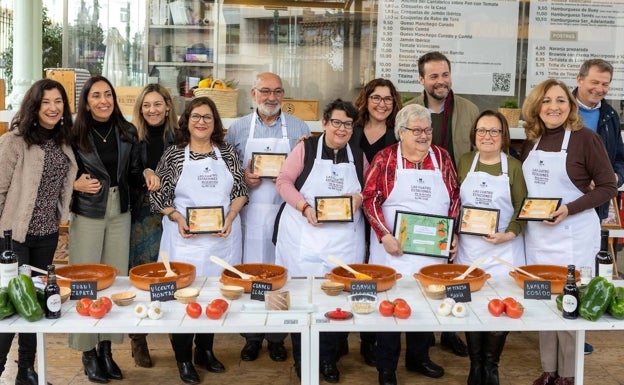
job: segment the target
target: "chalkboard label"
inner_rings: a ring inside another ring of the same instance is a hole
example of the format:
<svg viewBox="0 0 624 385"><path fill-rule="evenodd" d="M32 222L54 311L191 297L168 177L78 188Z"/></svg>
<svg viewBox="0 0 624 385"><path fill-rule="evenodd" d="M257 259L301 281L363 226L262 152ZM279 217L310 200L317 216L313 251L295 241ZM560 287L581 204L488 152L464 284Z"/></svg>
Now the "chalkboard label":
<svg viewBox="0 0 624 385"><path fill-rule="evenodd" d="M537 300L546 299L551 299L551 282L546 280L525 280L524 285L524 299L539 299Z"/></svg>
<svg viewBox="0 0 624 385"><path fill-rule="evenodd" d="M260 282L255 282L255 281L251 283L251 291L250 296L251 300L265 301L265 292L270 291L272 291L272 283Z"/></svg>
<svg viewBox="0 0 624 385"><path fill-rule="evenodd" d="M93 300L97 299L97 281L70 281L70 287L71 291L70 298L72 300L78 300L82 298L89 298Z"/></svg>
<svg viewBox="0 0 624 385"><path fill-rule="evenodd" d="M373 281L367 281L352 281L350 285L350 290L351 294L366 294L377 295L377 282Z"/></svg>
<svg viewBox="0 0 624 385"><path fill-rule="evenodd" d="M446 292L446 296L453 299L457 302L471 302L471 296L470 285L467 283L458 284L450 285L445 286Z"/></svg>
<svg viewBox="0 0 624 385"><path fill-rule="evenodd" d="M174 294L177 289L176 281L167 282L157 283L150 284L150 297L151 301L165 301L174 300Z"/></svg>

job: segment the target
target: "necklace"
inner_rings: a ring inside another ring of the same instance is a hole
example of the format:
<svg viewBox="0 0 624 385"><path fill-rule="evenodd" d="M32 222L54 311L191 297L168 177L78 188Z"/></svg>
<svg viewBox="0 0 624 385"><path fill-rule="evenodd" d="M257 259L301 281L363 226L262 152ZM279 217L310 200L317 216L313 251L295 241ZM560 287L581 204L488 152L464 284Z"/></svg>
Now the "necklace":
<svg viewBox="0 0 624 385"><path fill-rule="evenodd" d="M106 135L104 136L102 136L94 127L93 132L94 132L101 138L104 143L108 142L107 141L107 139L111 132L113 128L113 126L111 126L108 131Z"/></svg>

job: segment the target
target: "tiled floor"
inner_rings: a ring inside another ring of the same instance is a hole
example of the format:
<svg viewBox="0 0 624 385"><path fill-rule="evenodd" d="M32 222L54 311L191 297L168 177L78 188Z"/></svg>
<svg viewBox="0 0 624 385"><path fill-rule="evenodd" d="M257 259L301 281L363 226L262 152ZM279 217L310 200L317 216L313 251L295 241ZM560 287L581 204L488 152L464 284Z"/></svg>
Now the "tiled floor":
<svg viewBox="0 0 624 385"><path fill-rule="evenodd" d="M202 369L198 369L204 384L257 384L288 385L300 383L293 370L291 357L284 364L270 361L265 345L259 360L250 363L241 361L239 355L244 340L240 335L216 334L215 353L228 369L222 374L210 373ZM155 366L150 369L135 367L131 354L128 340L122 345L114 345L114 356L125 377L124 381L111 381L111 384L130 383L134 385L147 384L181 384L169 342L166 335L150 335L148 339ZM587 341L593 344L596 350L592 355L586 356L585 365L585 384L615 385L624 384L624 345L624 332L587 332ZM541 372L539 357L537 333L531 332L519 333L510 333L502 358L500 370L502 385L530 384ZM69 385L90 384L83 373L80 354L67 348L67 335L53 335L47 338L48 380L54 385ZM401 365L397 373L400 384L432 384L465 385L470 360L454 356L437 345L431 349L432 360L444 366L446 373L444 377L435 380L407 372ZM342 375L340 384L377 384L377 369L365 365L359 354L359 336L353 332L350 336L350 354L342 358L338 365ZM17 353L16 339L9 358L8 368L0 378L0 385L13 385L16 368L15 360ZM288 339L288 348L290 354L290 344Z"/></svg>

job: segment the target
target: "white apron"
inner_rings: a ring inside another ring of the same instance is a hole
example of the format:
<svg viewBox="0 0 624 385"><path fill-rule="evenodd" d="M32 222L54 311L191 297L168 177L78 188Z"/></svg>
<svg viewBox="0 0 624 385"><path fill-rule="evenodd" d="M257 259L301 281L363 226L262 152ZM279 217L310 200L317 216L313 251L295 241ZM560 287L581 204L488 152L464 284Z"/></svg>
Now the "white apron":
<svg viewBox="0 0 624 385"><path fill-rule="evenodd" d="M240 219L238 215L232 224L231 232L228 237L224 238L211 234L197 234L195 238L185 239L180 236L177 223L169 220L165 215L162 220L163 232L159 250L168 252L170 260L189 263L196 266L196 275L200 277L209 277L220 276L223 269L209 260L209 255L215 255L233 264L240 264L242 256ZM214 148L218 161L210 157L200 160L190 160L190 152L188 144L185 149L185 157L181 174L175 189L174 207L186 218L186 208L202 206L223 206L225 216L230 211L230 195L234 181L232 174L223 160L219 150L215 145Z"/></svg>
<svg viewBox="0 0 624 385"><path fill-rule="evenodd" d="M242 227L244 236L243 247L243 262L248 263L275 263L275 247L272 242L272 237L276 215L283 200L276 190L273 180L263 179L259 187L254 189L249 189L249 203L241 210ZM243 163L245 167L251 159L253 152L278 153L290 153L291 149L288 137L285 117L282 112L280 120L282 137L278 138L254 138L256 119L255 115L251 120L249 135L245 149Z"/></svg>
<svg viewBox="0 0 624 385"><path fill-rule="evenodd" d="M394 223L396 210L435 215L447 216L450 203L450 198L442 177L437 160L431 148L428 150L434 166L434 170L404 169L400 143L397 149L397 163L396 178L393 189L382 206L383 213L386 223ZM404 254L399 257L392 256L385 251L383 244L378 241L375 231L370 234L370 256L369 263L388 266L393 268L404 276L410 276L419 271L422 267L437 264L444 264L448 262L445 258L441 258L410 254Z"/></svg>
<svg viewBox="0 0 624 385"><path fill-rule="evenodd" d="M566 218L555 226L549 226L539 221L528 221L525 236L525 244L527 264L552 264L566 266L571 263L578 267L583 266L591 266L593 271L595 254L599 251L600 237L600 223L596 211L592 208ZM548 152L537 150L538 140L522 165L528 191L528 196L535 197L562 198L562 204L566 204L584 195L572 182L567 174L566 167L567 147L570 136L570 131L566 129L560 152Z"/></svg>
<svg viewBox="0 0 624 385"><path fill-rule="evenodd" d="M513 219L514 209L511 197L511 190L509 185L508 162L507 155L501 151L501 163L502 175L495 176L485 172L475 171L479 157L479 153L476 154L470 169L460 188L460 194L462 206L476 206L474 207L499 209L499 219L498 232L504 232L509 224ZM481 256L489 257L494 255L518 266L522 266L526 264L524 252L524 241L522 233L510 241L496 245L486 242L482 236L461 234L455 263L469 265ZM509 268L489 258L480 267L493 276L508 276Z"/></svg>
<svg viewBox="0 0 624 385"><path fill-rule="evenodd" d="M303 276L323 276L337 266L333 263L326 260L328 255L335 255L347 263L363 263L365 254L364 219L360 210L354 211L353 216L354 222L336 223L323 223L316 227L310 225L298 210L287 204L281 214L276 247L276 264L284 266L288 269L290 277ZM311 171L300 191L308 203L314 204L316 196L339 196L344 194L361 192L361 188L356 171L352 153L348 143L346 148L348 155L349 163L334 164L332 160L321 159L324 134L318 140L316 158Z"/></svg>

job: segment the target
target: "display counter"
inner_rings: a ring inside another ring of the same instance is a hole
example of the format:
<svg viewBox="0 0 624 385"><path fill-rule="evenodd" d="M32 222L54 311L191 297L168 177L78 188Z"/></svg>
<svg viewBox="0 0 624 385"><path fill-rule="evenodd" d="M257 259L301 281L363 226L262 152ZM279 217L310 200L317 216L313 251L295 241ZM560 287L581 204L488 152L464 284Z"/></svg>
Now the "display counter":
<svg viewBox="0 0 624 385"><path fill-rule="evenodd" d="M319 288L324 279L290 279L282 289L290 291L291 311L265 311L263 303L250 300L250 294L244 294L242 298L230 302L228 310L220 320L209 320L203 313L197 320L186 316L185 305L175 300L162 303L163 316L160 320L140 319L133 315L134 306L138 303L149 303L149 292L136 289L130 283L127 277L118 277L110 288L100 291L99 296L109 296L115 292L131 290L138 294L132 305L122 307L116 306L102 319L80 316L75 309L75 301L70 300L63 304L61 318L56 320L45 319L30 323L18 316L13 316L0 322L0 328L5 332L26 332L37 333L39 358L38 368L40 384L46 384L45 334L66 333L225 333L257 332L262 333L301 333L302 384L319 384L319 336L320 332L337 331L357 332L366 331L434 331L525 331L570 330L577 333L576 364L576 384L583 384L584 355L583 346L586 330L624 330L624 323L606 315L594 323L580 318L573 320L564 319L556 308L555 297L550 300L523 300L523 291L510 279L500 279L490 278L482 289L472 293L472 301L466 305L468 315L464 318L438 316L436 310L441 300L432 300L425 296L419 283L413 277L403 276L392 289L379 293L378 300L404 298L412 308L412 314L407 320L381 316L377 311L364 315L355 314L352 319L340 321L328 320L324 314L336 308L349 309L346 291L337 296L328 296ZM509 296L520 300L525 308L524 315L517 320L505 316L495 317L488 312L487 303L491 298L504 298ZM216 278L198 278L191 286L200 289L200 295L197 301L204 307L212 300L221 297L219 290L220 284ZM624 281L616 281L617 285L624 286Z"/></svg>

